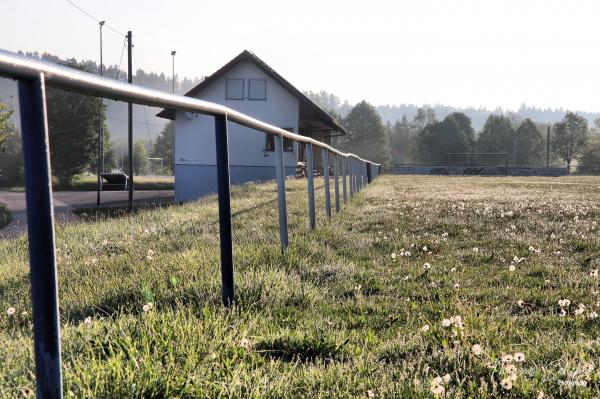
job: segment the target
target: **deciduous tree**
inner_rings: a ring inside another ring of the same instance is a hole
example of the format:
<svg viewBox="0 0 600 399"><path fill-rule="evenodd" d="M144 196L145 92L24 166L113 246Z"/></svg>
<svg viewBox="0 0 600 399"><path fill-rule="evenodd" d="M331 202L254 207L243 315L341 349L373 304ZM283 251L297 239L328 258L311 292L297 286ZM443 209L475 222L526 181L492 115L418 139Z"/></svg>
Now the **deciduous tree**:
<svg viewBox="0 0 600 399"><path fill-rule="evenodd" d="M565 116L561 121L557 122L554 126L551 144L560 157L566 162L568 171L570 171L571 164L573 160L578 158L583 154L588 136L588 124L585 118L573 112L567 112Z"/></svg>

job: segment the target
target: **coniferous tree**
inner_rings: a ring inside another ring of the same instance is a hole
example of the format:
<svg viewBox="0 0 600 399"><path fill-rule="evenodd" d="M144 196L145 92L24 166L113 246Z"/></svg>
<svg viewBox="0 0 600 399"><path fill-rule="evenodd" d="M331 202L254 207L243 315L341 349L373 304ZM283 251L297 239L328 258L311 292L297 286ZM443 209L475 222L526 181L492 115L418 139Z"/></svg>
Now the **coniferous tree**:
<svg viewBox="0 0 600 399"><path fill-rule="evenodd" d="M541 134L531 119L527 118L520 125L515 132L515 141L513 159L515 164L521 165L536 164L540 164L543 162L544 150L544 140Z"/></svg>
<svg viewBox="0 0 600 399"><path fill-rule="evenodd" d="M173 121L169 121L155 140L152 151L152 157L163 158L163 165L168 171L173 172L174 168L174 156L175 134L175 124Z"/></svg>
<svg viewBox="0 0 600 399"><path fill-rule="evenodd" d="M442 121L436 121L425 126L419 133L416 138L415 155L418 160L423 163L440 164L447 164L448 153L462 153L471 151L474 138L474 134L470 120L466 115L459 113L455 113L445 117Z"/></svg>
<svg viewBox="0 0 600 399"><path fill-rule="evenodd" d="M389 163L389 139L384 125L380 116L372 105L363 100L359 103L355 105L344 119L344 125L348 131L347 135L340 138L339 142L341 147L348 151L353 152L366 159L383 164Z"/></svg>

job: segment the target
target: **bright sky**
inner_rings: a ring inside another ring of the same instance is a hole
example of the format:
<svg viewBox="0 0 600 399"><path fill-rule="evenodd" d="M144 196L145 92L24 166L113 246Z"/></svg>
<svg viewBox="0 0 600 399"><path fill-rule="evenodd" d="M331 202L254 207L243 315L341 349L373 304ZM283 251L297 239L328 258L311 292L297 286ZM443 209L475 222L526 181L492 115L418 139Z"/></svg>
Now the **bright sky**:
<svg viewBox="0 0 600 399"><path fill-rule="evenodd" d="M544 107L559 107L584 111L600 111L600 31L598 27L600 0L402 0L393 1L313 0L293 1L271 0L170 0L73 0L83 9L120 31L133 30L137 67L171 74L171 50L176 50L176 72L192 77L210 74L244 49L253 51L298 88L304 90L327 90L353 103L365 99L374 104L422 103L516 109L523 103ZM99 59L98 24L64 0L0 0L0 47L10 50L38 51L79 58ZM118 64L123 38L105 28L104 39L105 63Z"/></svg>

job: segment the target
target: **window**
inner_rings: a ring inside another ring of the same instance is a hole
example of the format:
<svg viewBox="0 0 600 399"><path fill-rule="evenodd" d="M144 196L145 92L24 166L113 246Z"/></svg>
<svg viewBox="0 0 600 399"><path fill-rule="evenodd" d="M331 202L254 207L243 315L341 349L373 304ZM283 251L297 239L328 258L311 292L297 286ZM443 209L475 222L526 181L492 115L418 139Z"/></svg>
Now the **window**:
<svg viewBox="0 0 600 399"><path fill-rule="evenodd" d="M226 79L226 99L231 100L244 100L244 79Z"/></svg>
<svg viewBox="0 0 600 399"><path fill-rule="evenodd" d="M275 150L275 136L270 134L266 134L266 142L265 151L270 152L274 152ZM287 138L283 138L283 148L285 152L293 152L294 150L294 141ZM283 129L288 131L293 132L293 128L283 128Z"/></svg>
<svg viewBox="0 0 600 399"><path fill-rule="evenodd" d="M248 100L266 100L266 80L260 79L249 79L248 84L249 84L248 89Z"/></svg>

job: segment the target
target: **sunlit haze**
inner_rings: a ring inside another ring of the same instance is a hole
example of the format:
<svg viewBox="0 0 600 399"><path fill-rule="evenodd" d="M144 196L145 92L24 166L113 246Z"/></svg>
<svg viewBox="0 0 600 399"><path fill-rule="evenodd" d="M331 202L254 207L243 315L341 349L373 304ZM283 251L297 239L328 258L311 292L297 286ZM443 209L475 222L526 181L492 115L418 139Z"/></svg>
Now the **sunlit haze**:
<svg viewBox="0 0 600 399"><path fill-rule="evenodd" d="M176 50L176 71L180 76L197 77L209 74L244 49L253 51L301 90L327 90L352 103L365 99L374 104L424 103L514 109L523 104L598 112L600 57L597 23L600 7L599 1L514 0L488 1L475 0L363 1L313 1L292 2L269 0L245 1L158 1L77 0L76 4L120 32L133 31L136 66L148 70L171 74L171 50ZM61 56L98 60L98 24L64 0L3 0L0 28L0 49L47 52ZM105 63L118 65L124 37L105 28L104 39Z"/></svg>

